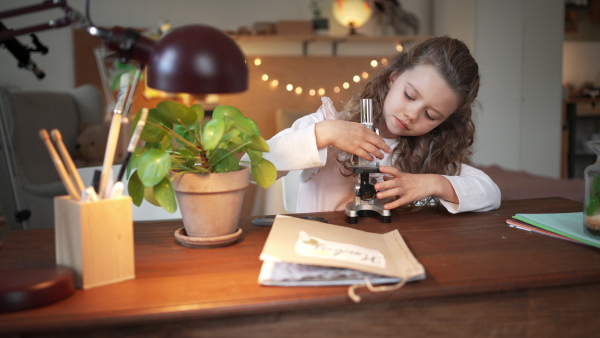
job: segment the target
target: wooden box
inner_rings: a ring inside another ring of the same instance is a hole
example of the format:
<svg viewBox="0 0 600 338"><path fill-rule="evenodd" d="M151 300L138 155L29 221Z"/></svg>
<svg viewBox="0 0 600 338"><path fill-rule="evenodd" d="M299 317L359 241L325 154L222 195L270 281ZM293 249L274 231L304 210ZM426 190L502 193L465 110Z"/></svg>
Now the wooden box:
<svg viewBox="0 0 600 338"><path fill-rule="evenodd" d="M134 246L131 197L127 196L111 199L105 199L93 202L81 202L70 199L68 195L54 198L56 259L57 264L70 267L73 271L77 287L83 289L95 287L135 278Z"/></svg>
<svg viewBox="0 0 600 338"><path fill-rule="evenodd" d="M311 35L313 32L313 26L312 21L278 21L276 26L278 34L283 35Z"/></svg>

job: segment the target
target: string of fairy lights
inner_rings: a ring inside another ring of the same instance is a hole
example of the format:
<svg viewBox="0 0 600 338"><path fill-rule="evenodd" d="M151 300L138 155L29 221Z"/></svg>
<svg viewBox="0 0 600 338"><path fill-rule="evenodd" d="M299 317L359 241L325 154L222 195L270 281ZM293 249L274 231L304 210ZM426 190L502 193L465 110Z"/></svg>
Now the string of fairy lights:
<svg viewBox="0 0 600 338"><path fill-rule="evenodd" d="M310 96L320 95L318 96L330 95L330 93L339 93L343 90L347 90L351 88L351 86L358 84L362 81L369 79L369 71L364 71L359 74L355 74L347 81L342 81L338 84L330 88L318 87L304 88L301 86L280 78L276 78L267 73L262 73L261 80L267 83L271 88L276 89L282 88L288 92L295 93L296 95L307 94ZM375 68L380 65L386 65L388 61L386 57L379 60L374 59L370 61L370 67ZM252 62L255 67L259 67L264 63L263 59L256 57Z"/></svg>
<svg viewBox="0 0 600 338"><path fill-rule="evenodd" d="M298 95L305 93L311 96L320 95L318 96L323 96L329 93L329 90L334 93L339 93L343 90L348 90L353 84L358 84L363 80L367 80L370 72L364 71L360 74L357 74L352 76L351 80L343 81L338 85L333 86L333 88L316 87L307 89L283 79L278 79L273 77L267 73L263 73L261 76L261 80L267 83L271 88L276 89L283 88L285 91L294 93ZM372 68L376 68L380 64L387 64L387 59L383 58L381 61L373 60L369 63ZM261 58L255 58L253 61L254 66L258 67L262 65L263 61Z"/></svg>

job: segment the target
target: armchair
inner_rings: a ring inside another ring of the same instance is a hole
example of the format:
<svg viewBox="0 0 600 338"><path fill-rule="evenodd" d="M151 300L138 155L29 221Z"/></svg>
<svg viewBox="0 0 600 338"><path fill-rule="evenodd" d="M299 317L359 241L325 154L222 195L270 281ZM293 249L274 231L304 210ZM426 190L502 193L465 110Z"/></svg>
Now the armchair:
<svg viewBox="0 0 600 338"><path fill-rule="evenodd" d="M0 140L0 184L3 188L0 192L0 209L11 229L27 229L52 227L54 223L53 198L66 193L49 155L38 135L40 128L60 130L66 147L71 154L75 151L76 140L83 122L94 124L103 123L104 103L102 93L93 85L84 85L65 92L37 91L12 92L0 86L0 130L2 134Z"/></svg>

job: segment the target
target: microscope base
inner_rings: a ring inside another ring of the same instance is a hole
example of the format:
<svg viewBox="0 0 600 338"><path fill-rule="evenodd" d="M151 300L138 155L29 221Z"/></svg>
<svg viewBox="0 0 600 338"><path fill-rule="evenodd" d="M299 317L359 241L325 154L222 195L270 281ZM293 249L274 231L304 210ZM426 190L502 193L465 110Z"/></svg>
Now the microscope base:
<svg viewBox="0 0 600 338"><path fill-rule="evenodd" d="M346 219L347 223L352 224L358 223L358 217L379 217L382 223L391 223L391 211L383 209L383 205L373 204L364 204L362 203L356 204L356 202L349 202L346 206L345 211Z"/></svg>

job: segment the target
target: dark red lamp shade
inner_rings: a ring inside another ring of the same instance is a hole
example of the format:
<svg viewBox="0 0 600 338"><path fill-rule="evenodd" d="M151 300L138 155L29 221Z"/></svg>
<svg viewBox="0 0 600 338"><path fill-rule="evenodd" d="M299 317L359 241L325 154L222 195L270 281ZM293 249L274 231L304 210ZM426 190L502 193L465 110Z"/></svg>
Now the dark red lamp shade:
<svg viewBox="0 0 600 338"><path fill-rule="evenodd" d="M228 36L219 30L203 25L190 25L179 27L174 29L158 40L151 53L146 67L147 75L147 85L152 88L170 92L203 93L227 93L240 92L246 90L248 85L248 70L244 55L236 43Z"/></svg>

